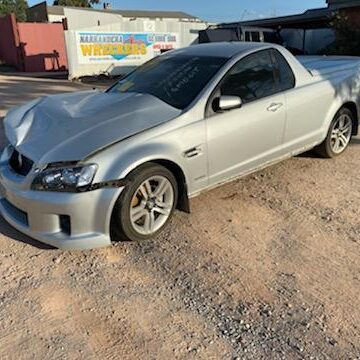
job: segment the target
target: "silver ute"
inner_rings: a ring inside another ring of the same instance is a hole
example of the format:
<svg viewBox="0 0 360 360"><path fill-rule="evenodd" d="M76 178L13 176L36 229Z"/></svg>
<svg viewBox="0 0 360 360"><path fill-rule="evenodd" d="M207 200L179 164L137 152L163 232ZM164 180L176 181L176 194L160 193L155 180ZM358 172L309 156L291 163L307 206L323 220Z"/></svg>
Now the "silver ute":
<svg viewBox="0 0 360 360"><path fill-rule="evenodd" d="M120 239L143 240L156 235L168 224L175 209L190 212L189 199L201 192L257 170L273 163L313 148L322 156L330 158L340 155L348 147L351 137L357 134L360 85L359 58L302 58L298 60L280 46L263 43L209 43L169 52L148 62L131 73L104 92L92 91L58 95L41 98L10 111L5 118L5 129L9 144L2 153L0 161L0 211L6 220L19 230L36 239L59 248L78 249L105 246Z"/></svg>

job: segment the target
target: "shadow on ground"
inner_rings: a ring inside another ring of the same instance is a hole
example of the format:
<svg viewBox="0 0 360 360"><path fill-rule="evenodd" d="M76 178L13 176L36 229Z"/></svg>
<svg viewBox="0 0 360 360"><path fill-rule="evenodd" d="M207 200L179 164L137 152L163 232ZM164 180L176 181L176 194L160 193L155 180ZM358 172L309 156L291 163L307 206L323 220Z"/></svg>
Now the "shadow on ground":
<svg viewBox="0 0 360 360"><path fill-rule="evenodd" d="M306 152L298 155L295 157L304 158L319 158L319 156L314 150L310 150Z"/></svg>
<svg viewBox="0 0 360 360"><path fill-rule="evenodd" d="M7 237L10 241L14 240L22 243L30 245L39 249L46 250L54 250L55 248L45 244L39 242L25 235L18 231L14 228L8 223L6 221L1 215L0 218L0 233Z"/></svg>
<svg viewBox="0 0 360 360"><path fill-rule="evenodd" d="M357 138L353 138L351 141L351 144L354 145L360 145L360 138L356 137Z"/></svg>

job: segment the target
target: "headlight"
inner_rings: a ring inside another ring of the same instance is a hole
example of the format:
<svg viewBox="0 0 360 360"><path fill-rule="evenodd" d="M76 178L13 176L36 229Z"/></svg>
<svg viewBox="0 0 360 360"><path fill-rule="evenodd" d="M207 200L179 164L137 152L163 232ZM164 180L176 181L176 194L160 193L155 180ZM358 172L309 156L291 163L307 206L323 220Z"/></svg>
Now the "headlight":
<svg viewBox="0 0 360 360"><path fill-rule="evenodd" d="M91 184L95 175L98 166L95 164L88 165L69 167L64 167L45 169L38 174L35 178L32 184L32 189L35 190L50 191L71 192L75 192L80 191Z"/></svg>

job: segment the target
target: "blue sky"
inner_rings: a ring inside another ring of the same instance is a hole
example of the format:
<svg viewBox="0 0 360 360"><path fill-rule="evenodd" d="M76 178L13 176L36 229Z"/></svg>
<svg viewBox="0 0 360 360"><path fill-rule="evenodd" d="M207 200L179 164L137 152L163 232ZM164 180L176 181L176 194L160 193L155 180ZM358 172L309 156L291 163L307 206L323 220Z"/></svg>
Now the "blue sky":
<svg viewBox="0 0 360 360"><path fill-rule="evenodd" d="M302 12L307 9L313 8L326 7L326 0L219 0L149 0L104 0L111 3L113 8L130 9L155 10L181 10L200 17L205 20L214 22L227 21L244 20L265 17L293 14ZM42 1L40 0L27 0L30 6ZM49 0L47 4L52 5L53 0Z"/></svg>

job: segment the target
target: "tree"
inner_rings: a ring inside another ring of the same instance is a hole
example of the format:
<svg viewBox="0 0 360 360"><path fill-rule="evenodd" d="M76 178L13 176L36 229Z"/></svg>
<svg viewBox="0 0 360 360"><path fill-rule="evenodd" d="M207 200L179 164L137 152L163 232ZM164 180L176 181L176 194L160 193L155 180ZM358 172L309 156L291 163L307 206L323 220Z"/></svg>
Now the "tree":
<svg viewBox="0 0 360 360"><path fill-rule="evenodd" d="M26 19L26 10L28 7L27 1L25 0L0 0L0 16L5 15L7 15L14 12L18 21L25 21Z"/></svg>
<svg viewBox="0 0 360 360"><path fill-rule="evenodd" d="M337 12L333 14L330 24L335 31L336 39L334 43L328 47L327 52L329 54L343 55L360 56L360 30L356 23L350 19L344 12Z"/></svg>
<svg viewBox="0 0 360 360"><path fill-rule="evenodd" d="M97 4L101 1L99 0L55 0L53 4L53 5L66 6L79 7L83 7L88 8L93 6L91 5Z"/></svg>

